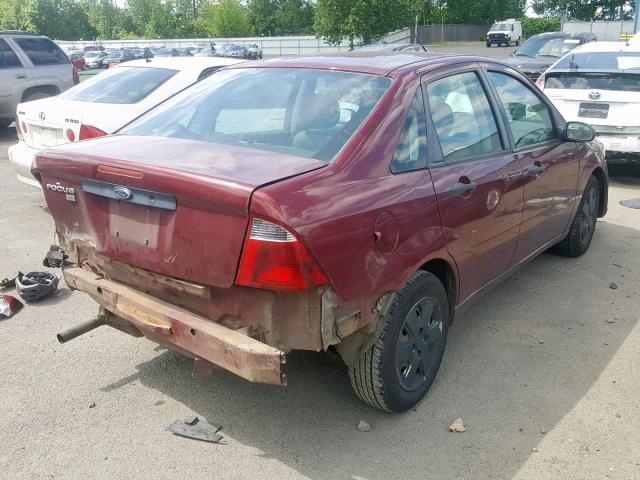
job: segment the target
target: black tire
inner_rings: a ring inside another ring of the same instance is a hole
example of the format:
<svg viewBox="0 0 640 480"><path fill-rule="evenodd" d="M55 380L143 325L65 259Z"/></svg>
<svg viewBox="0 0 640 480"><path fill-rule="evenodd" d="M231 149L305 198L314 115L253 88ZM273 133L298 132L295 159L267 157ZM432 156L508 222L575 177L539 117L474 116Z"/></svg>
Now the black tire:
<svg viewBox="0 0 640 480"><path fill-rule="evenodd" d="M0 120L0 129L4 129L8 127L14 121L12 120Z"/></svg>
<svg viewBox="0 0 640 480"><path fill-rule="evenodd" d="M491 48L491 44L492 46L491 42L486 42L486 44L487 48Z"/></svg>
<svg viewBox="0 0 640 480"><path fill-rule="evenodd" d="M355 365L349 368L349 376L352 387L359 398L373 407L386 411L403 412L415 406L426 394L434 380L440 365L445 349L449 323L449 304L445 289L436 276L426 271L418 271L408 282L403 289L396 293L385 319L376 332L373 344L361 353Z"/></svg>
<svg viewBox="0 0 640 480"><path fill-rule="evenodd" d="M572 222L568 235L560 242L554 246L554 251L561 255L569 257L578 257L585 253L589 248L596 226L599 208L600 194L599 183L595 177L591 176L585 188L577 211L575 217Z"/></svg>
<svg viewBox="0 0 640 480"><path fill-rule="evenodd" d="M515 43L516 46L520 46L520 38L519 36Z"/></svg>

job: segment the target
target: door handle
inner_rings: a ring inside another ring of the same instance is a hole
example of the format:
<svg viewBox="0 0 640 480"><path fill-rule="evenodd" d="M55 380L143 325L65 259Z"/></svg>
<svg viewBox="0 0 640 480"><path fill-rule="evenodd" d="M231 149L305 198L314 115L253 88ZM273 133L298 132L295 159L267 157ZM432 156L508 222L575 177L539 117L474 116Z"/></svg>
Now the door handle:
<svg viewBox="0 0 640 480"><path fill-rule="evenodd" d="M533 176L535 177L539 176L545 172L547 168L547 166L540 164L536 162L536 163L527 167L527 171L529 176Z"/></svg>
<svg viewBox="0 0 640 480"><path fill-rule="evenodd" d="M468 192L475 190L477 187L477 183L473 182L464 183L458 182L452 186L450 190L450 194L457 196L461 196Z"/></svg>
<svg viewBox="0 0 640 480"><path fill-rule="evenodd" d="M27 75L25 74L16 74L15 77L17 79L26 79L27 77Z"/></svg>

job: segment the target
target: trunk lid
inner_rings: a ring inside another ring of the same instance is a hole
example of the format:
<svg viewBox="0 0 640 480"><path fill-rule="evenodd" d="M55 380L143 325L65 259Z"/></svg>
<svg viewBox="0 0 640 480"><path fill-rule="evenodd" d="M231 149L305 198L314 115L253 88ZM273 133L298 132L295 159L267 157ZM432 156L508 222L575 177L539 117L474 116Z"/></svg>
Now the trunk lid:
<svg viewBox="0 0 640 480"><path fill-rule="evenodd" d="M640 74L630 73L576 71L562 72L550 72L545 75L544 93L549 97L565 119L585 122L594 125L623 127L640 125Z"/></svg>
<svg viewBox="0 0 640 480"><path fill-rule="evenodd" d="M230 287L234 281L248 223L250 195L256 188L325 166L323 161L247 148L171 138L123 136L117 135L43 151L37 156L35 173L40 176L47 203L56 223L56 229L65 247L89 251L154 272L189 281L220 287Z"/></svg>

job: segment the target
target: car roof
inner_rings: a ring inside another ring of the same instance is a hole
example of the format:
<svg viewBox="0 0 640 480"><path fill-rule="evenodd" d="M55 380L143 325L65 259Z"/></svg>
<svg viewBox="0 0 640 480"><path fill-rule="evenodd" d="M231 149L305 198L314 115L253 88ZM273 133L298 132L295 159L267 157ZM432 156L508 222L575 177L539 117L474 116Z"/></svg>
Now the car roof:
<svg viewBox="0 0 640 480"><path fill-rule="evenodd" d="M25 36L36 37L41 38L39 37L44 37L43 35L17 30L3 30L5 31L0 31L0 35L5 36Z"/></svg>
<svg viewBox="0 0 640 480"><path fill-rule="evenodd" d="M574 53L603 52L640 52L640 45L632 43L622 42L599 42L592 42L581 45L572 51Z"/></svg>
<svg viewBox="0 0 640 480"><path fill-rule="evenodd" d="M113 68L134 67L165 68L182 71L191 69L198 70L210 67L223 67L243 63L243 60L220 57L154 57L147 60L143 59L128 61Z"/></svg>
<svg viewBox="0 0 640 480"><path fill-rule="evenodd" d="M434 66L441 65L443 61L459 62L464 61L476 61L500 63L492 59L475 56L466 56L451 54L441 54L425 52L361 51L352 51L339 53L329 53L311 56L285 57L247 62L234 68L270 67L275 68L301 68L334 70L383 75L388 75L395 70L412 65L417 69L426 67L431 64Z"/></svg>

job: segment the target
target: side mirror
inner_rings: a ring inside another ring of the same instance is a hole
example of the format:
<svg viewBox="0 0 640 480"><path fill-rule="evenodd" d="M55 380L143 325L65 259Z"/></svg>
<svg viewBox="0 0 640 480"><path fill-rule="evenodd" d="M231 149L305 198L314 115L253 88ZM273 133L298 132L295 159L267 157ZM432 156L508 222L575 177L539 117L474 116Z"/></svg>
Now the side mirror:
<svg viewBox="0 0 640 480"><path fill-rule="evenodd" d="M569 141L590 141L594 139L596 134L594 129L591 126L581 122L571 121L567 123L564 138Z"/></svg>

